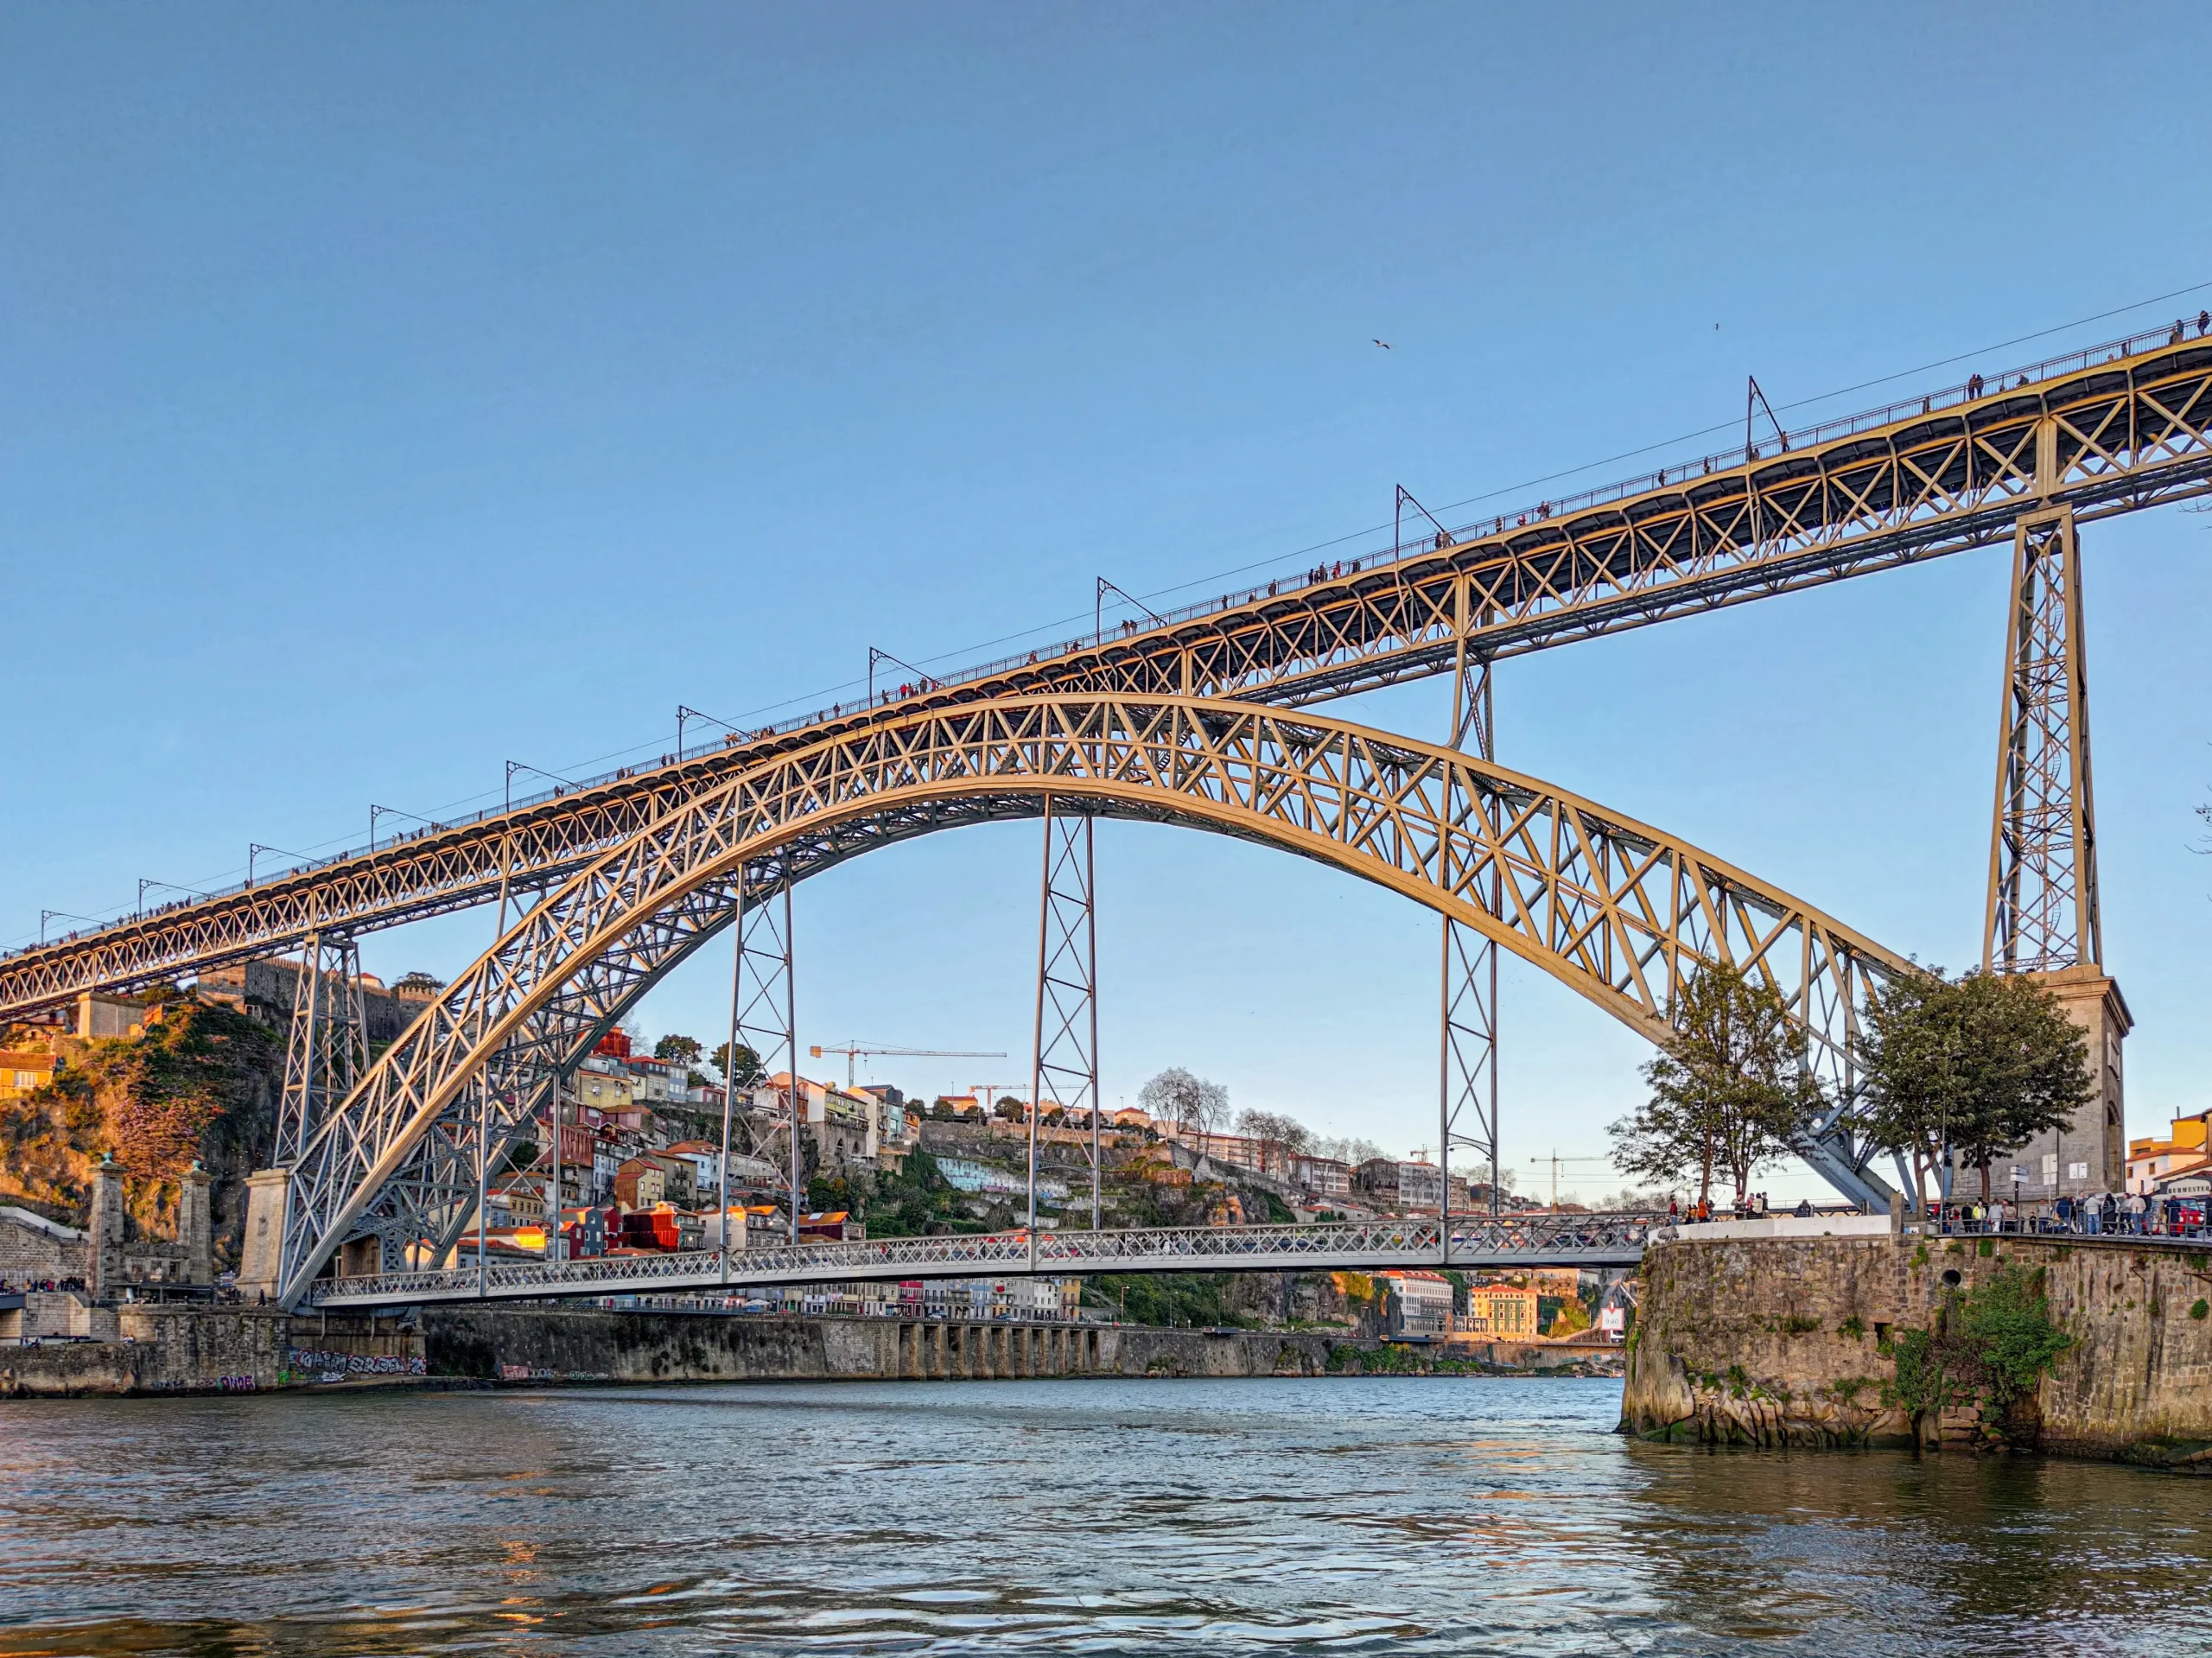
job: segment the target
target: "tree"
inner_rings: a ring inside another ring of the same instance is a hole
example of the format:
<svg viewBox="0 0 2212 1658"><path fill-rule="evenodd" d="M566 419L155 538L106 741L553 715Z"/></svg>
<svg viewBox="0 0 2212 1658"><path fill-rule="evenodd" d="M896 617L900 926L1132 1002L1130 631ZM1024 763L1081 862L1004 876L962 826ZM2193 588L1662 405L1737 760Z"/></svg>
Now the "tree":
<svg viewBox="0 0 2212 1658"><path fill-rule="evenodd" d="M2091 1091L2093 1079L2085 1038L2047 988L2030 977L1974 971L1954 981L1933 968L1901 975L1873 992L1858 1049L1871 1138L1880 1148L1910 1158L1917 1206L1927 1204L1926 1178L1948 1159L1979 1171L1982 1202L1991 1197L1990 1166L2000 1154L2066 1126Z"/></svg>
<svg viewBox="0 0 2212 1658"><path fill-rule="evenodd" d="M697 1039L685 1035L671 1033L662 1036L655 1045L652 1053L656 1058L679 1064L688 1067L696 1063L703 1052L702 1045Z"/></svg>
<svg viewBox="0 0 2212 1658"><path fill-rule="evenodd" d="M1224 1086L1200 1079L1181 1067L1170 1067L1147 1082L1139 1091L1140 1105L1156 1120L1207 1136L1217 1133L1228 1111L1229 1094Z"/></svg>
<svg viewBox="0 0 2212 1658"><path fill-rule="evenodd" d="M1660 1054L1643 1069L1651 1095L1631 1115L1612 1123L1615 1165L1630 1174L1667 1184L1695 1173L1700 1201L1708 1200L1716 1172L1730 1177L1738 1207L1745 1202L1752 1173L1782 1156L1820 1102L1821 1089L1806 1061L1804 1039L1791 1028L1785 1003L1770 983L1751 981L1730 963L1707 963L1683 988L1675 1008L1675 1031Z"/></svg>
<svg viewBox="0 0 2212 1658"><path fill-rule="evenodd" d="M766 1079L765 1067L753 1050L743 1044L737 1045L734 1074L732 1068L730 1044L725 1042L717 1045L710 1060L732 1088L742 1089L756 1087Z"/></svg>
<svg viewBox="0 0 2212 1658"><path fill-rule="evenodd" d="M1009 1095L1001 1097L996 1102L994 1114L1004 1121L1019 1122L1026 1121L1027 1113L1024 1102L1015 1096Z"/></svg>
<svg viewBox="0 0 2212 1658"><path fill-rule="evenodd" d="M1284 1168L1292 1158L1306 1154L1313 1141L1313 1134L1301 1122L1285 1114L1248 1109L1240 1113L1236 1124L1238 1132L1258 1142L1268 1159Z"/></svg>

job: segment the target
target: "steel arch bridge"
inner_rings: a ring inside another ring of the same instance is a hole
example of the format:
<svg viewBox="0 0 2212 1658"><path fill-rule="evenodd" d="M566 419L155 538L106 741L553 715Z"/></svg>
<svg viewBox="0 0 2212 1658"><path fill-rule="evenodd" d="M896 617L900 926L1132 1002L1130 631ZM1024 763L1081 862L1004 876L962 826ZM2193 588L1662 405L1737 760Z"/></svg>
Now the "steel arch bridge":
<svg viewBox="0 0 2212 1658"><path fill-rule="evenodd" d="M278 1299L296 1304L340 1242L364 1230L432 1242L442 1260L467 1226L478 1175L533 1119L554 1084L651 985L733 919L738 910L863 851L950 827L1058 811L1179 823L1268 844L1357 874L1421 902L1532 962L1650 1039L1663 1037L1675 995L1702 962L1729 961L1779 989L1836 1103L1800 1149L1834 1184L1871 1203L1887 1199L1851 1115L1850 1039L1870 986L1908 967L1899 957L1784 892L1675 837L1531 778L1465 753L1310 714L1168 696L1021 696L917 713L773 756L664 811L544 897L433 1003L309 1137L287 1178Z"/></svg>

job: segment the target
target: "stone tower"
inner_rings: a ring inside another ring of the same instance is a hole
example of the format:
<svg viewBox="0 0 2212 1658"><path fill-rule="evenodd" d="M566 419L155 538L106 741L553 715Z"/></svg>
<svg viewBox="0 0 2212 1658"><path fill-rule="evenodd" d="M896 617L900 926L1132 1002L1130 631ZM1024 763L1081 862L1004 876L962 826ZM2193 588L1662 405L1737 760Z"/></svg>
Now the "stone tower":
<svg viewBox="0 0 2212 1658"><path fill-rule="evenodd" d="M182 1250L184 1282L196 1285L211 1285L214 1280L213 1253L211 1177L196 1159L182 1178L178 1220L178 1240Z"/></svg>
<svg viewBox="0 0 2212 1658"><path fill-rule="evenodd" d="M106 1153L95 1170L88 1227L88 1249L89 1289L96 1298L110 1298L120 1293L123 1280L125 1216L121 1168L115 1164L111 1153Z"/></svg>

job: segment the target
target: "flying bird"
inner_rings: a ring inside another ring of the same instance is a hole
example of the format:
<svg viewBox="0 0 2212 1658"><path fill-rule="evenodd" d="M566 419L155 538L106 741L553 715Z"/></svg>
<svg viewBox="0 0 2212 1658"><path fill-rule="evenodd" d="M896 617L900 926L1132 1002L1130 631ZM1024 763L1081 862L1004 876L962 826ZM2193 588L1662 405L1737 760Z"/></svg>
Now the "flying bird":
<svg viewBox="0 0 2212 1658"><path fill-rule="evenodd" d="M1394 349L1390 343L1378 339L1373 339L1372 343L1376 346L1386 350Z"/></svg>

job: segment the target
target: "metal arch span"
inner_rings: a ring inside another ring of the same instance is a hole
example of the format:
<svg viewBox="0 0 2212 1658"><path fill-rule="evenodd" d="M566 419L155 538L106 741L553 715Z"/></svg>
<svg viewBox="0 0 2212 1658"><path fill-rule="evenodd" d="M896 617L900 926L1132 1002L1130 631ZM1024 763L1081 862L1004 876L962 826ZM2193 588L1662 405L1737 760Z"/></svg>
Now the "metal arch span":
<svg viewBox="0 0 2212 1658"><path fill-rule="evenodd" d="M1372 880L1485 933L1653 1039L1662 1034L1677 990L1702 961L1730 960L1778 988L1840 1100L1848 1102L1849 1040L1869 983L1905 969L1902 959L1770 884L1649 826L1478 758L1333 720L1249 705L1160 697L1019 696L918 714L772 758L664 814L544 897L409 1028L306 1148L289 1189L281 1299L294 1303L339 1242L359 1229L386 1184L403 1180L426 1144L449 1166L465 1166L479 1115L496 1144L531 1118L547 1078L574 1064L614 1019L717 924L703 900L719 888L772 891L870 848L963 823L1040 815L1049 795L1059 809L1185 823L1275 846ZM1805 1153L1830 1181L1859 1200L1886 1198L1841 1107ZM486 1099L460 1108L480 1074Z"/></svg>

